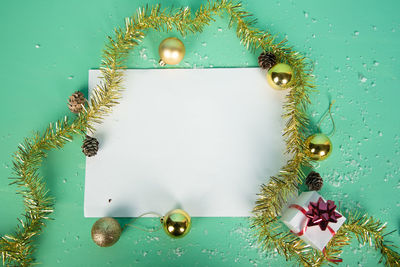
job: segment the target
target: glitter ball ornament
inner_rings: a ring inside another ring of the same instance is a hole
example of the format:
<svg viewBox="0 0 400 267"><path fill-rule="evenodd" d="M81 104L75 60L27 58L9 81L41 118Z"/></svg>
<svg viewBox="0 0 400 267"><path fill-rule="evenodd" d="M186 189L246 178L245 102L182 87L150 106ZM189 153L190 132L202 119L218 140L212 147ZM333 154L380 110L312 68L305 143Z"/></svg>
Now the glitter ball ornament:
<svg viewBox="0 0 400 267"><path fill-rule="evenodd" d="M82 110L86 100L83 93L78 91L74 92L69 98L68 103L68 107L72 113L80 113Z"/></svg>
<svg viewBox="0 0 400 267"><path fill-rule="evenodd" d="M310 172L306 179L306 185L307 185L309 190L312 191L318 191L322 188L323 184L323 180L319 173L314 171L313 171L311 172Z"/></svg>
<svg viewBox="0 0 400 267"><path fill-rule="evenodd" d="M114 219L110 217L105 217L96 221L92 227L91 233L92 239L98 246L103 247L107 247L111 246L116 243L119 239L122 232L122 230L120 224Z"/></svg>
<svg viewBox="0 0 400 267"><path fill-rule="evenodd" d="M165 66L167 64L171 65L175 65L179 63L184 57L185 53L185 47L182 41L177 38L173 37L172 37L164 39L160 44L159 47L159 53L160 59L159 63L161 66Z"/></svg>
<svg viewBox="0 0 400 267"><path fill-rule="evenodd" d="M258 63L260 67L267 70L274 66L276 63L276 57L273 53L265 51L263 52L262 52L258 58Z"/></svg>
<svg viewBox="0 0 400 267"><path fill-rule="evenodd" d="M170 237L176 238L180 238L184 236L190 231L191 225L191 219L189 215L184 211L180 209L176 209L169 212L164 216L161 218L161 222L164 230Z"/></svg>
<svg viewBox="0 0 400 267"><path fill-rule="evenodd" d="M308 137L305 142L305 152L307 156L314 160L324 160L329 157L332 151L332 144L328 136L322 133L318 133Z"/></svg>
<svg viewBox="0 0 400 267"><path fill-rule="evenodd" d="M98 151L99 143L97 139L93 137L86 135L85 139L81 148L82 148L82 152L88 157L91 157L96 155Z"/></svg>
<svg viewBox="0 0 400 267"><path fill-rule="evenodd" d="M272 87L277 90L283 90L287 89L291 87L294 75L291 66L288 65L283 63L278 63L268 70L267 75L267 80L268 82L271 86Z"/></svg>

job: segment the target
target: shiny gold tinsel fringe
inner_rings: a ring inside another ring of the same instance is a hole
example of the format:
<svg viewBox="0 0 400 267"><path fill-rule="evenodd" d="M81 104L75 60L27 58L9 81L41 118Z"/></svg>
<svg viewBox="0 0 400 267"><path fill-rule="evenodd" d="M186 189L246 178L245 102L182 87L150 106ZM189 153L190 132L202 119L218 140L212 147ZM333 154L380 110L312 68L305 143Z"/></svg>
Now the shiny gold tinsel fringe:
<svg viewBox="0 0 400 267"><path fill-rule="evenodd" d="M0 238L0 251L4 265L28 266L34 262L33 254L34 250L33 238L39 234L52 211L53 201L48 195L45 183L38 173L38 169L47 151L56 148L61 148L67 141L71 141L74 134L85 135L86 129L94 133L96 123L101 123L105 116L109 114L121 96L123 71L129 51L141 42L147 30L168 31L175 29L184 36L190 33L202 32L203 28L213 22L215 16L220 16L226 13L229 17L229 27L236 27L236 33L241 43L252 52L261 51L269 51L275 54L278 62L285 62L294 68L295 78L293 86L284 104L286 126L284 132L286 143L286 153L291 154L291 159L275 177L271 177L269 183L262 186L254 212L253 225L258 241L263 249L275 249L288 259L292 259L305 266L317 266L327 263L326 257L319 252L312 249L296 236L292 235L278 220L280 211L288 196L295 191L304 178L302 167L309 166L309 160L303 154L304 131L307 127L306 107L310 102L307 94L314 88L310 65L304 57L287 45L285 41L277 42L275 36L254 27L256 21L247 11L243 10L241 4L226 0L221 0L203 5L193 15L189 8L174 10L161 9L159 5L140 8L135 16L126 19L125 28L116 28L114 37L108 37L108 42L104 50L101 70L103 76L102 83L93 90L90 104L70 123L67 118L49 126L41 136L38 132L31 138L27 138L19 147L14 156L14 176L12 184L18 185L18 193L24 197L25 212L15 232ZM335 259L340 256L343 246L348 244L352 233L362 243L369 243L382 253L382 259L389 266L398 266L400 262L400 255L392 249L393 245L384 240L385 225L374 219L366 216L348 214L348 220L327 246L327 257Z"/></svg>

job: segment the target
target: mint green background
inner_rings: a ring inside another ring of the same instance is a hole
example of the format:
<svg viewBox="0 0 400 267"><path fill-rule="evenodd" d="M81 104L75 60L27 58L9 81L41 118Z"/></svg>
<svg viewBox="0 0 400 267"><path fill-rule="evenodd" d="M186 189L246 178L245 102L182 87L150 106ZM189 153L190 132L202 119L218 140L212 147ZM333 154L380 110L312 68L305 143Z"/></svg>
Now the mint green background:
<svg viewBox="0 0 400 267"><path fill-rule="evenodd" d="M333 109L337 130L333 137L334 151L329 159L315 166L326 180L322 193L325 197L340 202L342 209L360 210L388 222L389 229L400 229L400 157L399 80L400 32L399 1L301 1L269 1L244 1L244 7L259 19L258 26L284 37L299 51L308 55L315 63L315 73L319 91L313 95L313 103L310 107L311 118L316 122L327 108L331 98L337 101ZM7 178L11 176L11 156L20 142L34 130L42 131L50 123L69 113L66 104L68 96L75 90L87 91L88 69L99 67L101 50L104 44L106 35L112 33L113 27L124 24L124 17L131 15L143 4L155 2L125 0L111 1L55 1L17 1L3 0L0 10L0 88L1 92L0 127L0 235L12 232L22 211L22 202ZM210 266L276 266L286 261L272 251L265 254L258 251L246 218L194 218L192 231L187 237L174 241L161 232L151 234L129 228L114 247L104 249L95 246L90 237L90 229L95 220L83 218L83 203L85 159L80 150L81 140L77 139L62 150L49 153L42 170L52 195L56 197L55 214L38 241L37 260L45 266ZM242 48L233 31L227 29L228 18L224 17L206 29L203 34L189 36L184 40L187 51L182 67L244 67L257 65L256 57ZM137 48L129 61L129 68L157 68L157 48L160 41L171 34L149 32L143 44ZM360 247L356 241L343 252L344 265L376 266L379 256L372 248ZM162 1L163 5L189 6L195 9L207 1L183 1ZM330 121L326 119L322 125L325 133L331 130ZM399 244L400 237L397 231L390 239ZM150 225L156 221L145 219L137 223Z"/></svg>

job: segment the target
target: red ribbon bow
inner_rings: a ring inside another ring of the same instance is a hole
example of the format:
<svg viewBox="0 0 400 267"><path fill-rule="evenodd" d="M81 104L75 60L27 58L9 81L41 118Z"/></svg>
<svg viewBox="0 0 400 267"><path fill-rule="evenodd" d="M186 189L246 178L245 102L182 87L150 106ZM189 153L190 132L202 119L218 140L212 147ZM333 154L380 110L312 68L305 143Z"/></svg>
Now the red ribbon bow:
<svg viewBox="0 0 400 267"><path fill-rule="evenodd" d="M329 222L337 223L337 219L343 216L336 211L336 206L332 200L329 200L326 202L320 197L317 202L309 202L308 210L305 215L309 219L306 226L313 226L318 225L323 232L327 229Z"/></svg>
<svg viewBox="0 0 400 267"><path fill-rule="evenodd" d="M329 222L336 223L338 218L343 216L336 211L336 206L333 201L329 200L326 202L320 197L317 202L310 202L308 206L308 212L302 207L296 204L289 205L289 208L295 208L301 212L305 215L307 220L303 229L299 232L294 234L299 236L303 235L307 229L308 226L314 226L318 225L323 232L328 229L333 236L337 233L329 226ZM328 259L328 261L333 262L342 262L342 259ZM326 252L324 247L323 252L326 257Z"/></svg>

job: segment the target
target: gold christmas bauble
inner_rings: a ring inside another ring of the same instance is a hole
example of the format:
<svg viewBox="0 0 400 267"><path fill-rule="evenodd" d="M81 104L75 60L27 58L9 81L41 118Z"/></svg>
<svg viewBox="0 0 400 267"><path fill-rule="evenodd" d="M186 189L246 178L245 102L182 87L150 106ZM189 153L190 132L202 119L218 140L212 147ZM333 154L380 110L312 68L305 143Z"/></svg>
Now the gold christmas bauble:
<svg viewBox="0 0 400 267"><path fill-rule="evenodd" d="M91 232L92 239L98 246L103 247L107 247L111 246L116 243L119 239L122 231L120 224L113 218L109 217L105 217L98 220L93 224Z"/></svg>
<svg viewBox="0 0 400 267"><path fill-rule="evenodd" d="M277 90L282 90L290 88L293 80L293 76L294 76L292 68L288 65L283 63L278 63L268 70L267 75L267 80L268 82L271 86L272 87Z"/></svg>
<svg viewBox="0 0 400 267"><path fill-rule="evenodd" d="M169 212L163 217L162 216L161 221L164 231L171 237L176 238L180 238L184 236L190 231L191 225L191 219L189 215L184 211L180 209L176 209Z"/></svg>
<svg viewBox="0 0 400 267"><path fill-rule="evenodd" d="M172 37L164 39L160 44L159 47L160 65L163 66L167 64L171 65L175 65L179 63L184 57L185 53L185 47L181 40L178 40L180 39L173 37Z"/></svg>
<svg viewBox="0 0 400 267"><path fill-rule="evenodd" d="M308 137L305 142L306 151L305 151L307 156L314 160L323 160L327 158L331 154L332 150L332 144L330 140L326 135L321 133L317 133Z"/></svg>

